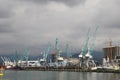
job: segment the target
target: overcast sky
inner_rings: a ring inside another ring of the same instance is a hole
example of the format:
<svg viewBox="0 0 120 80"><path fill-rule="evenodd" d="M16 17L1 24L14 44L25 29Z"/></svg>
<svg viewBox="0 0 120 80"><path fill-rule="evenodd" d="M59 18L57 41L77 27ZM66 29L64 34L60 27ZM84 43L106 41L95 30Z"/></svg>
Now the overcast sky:
<svg viewBox="0 0 120 80"><path fill-rule="evenodd" d="M64 50L65 49L65 45L68 44L70 45L72 51L80 51L80 50L84 44L87 34L89 27L91 28L90 33L90 39L92 39L96 26L99 25L99 27L96 38L95 45L95 50L101 51L105 41L109 41L110 39L113 41L119 41L120 39L120 0L0 0L0 54L6 54L13 53L16 51L14 50L22 51L27 48L30 48L32 54L39 54L42 49L47 48L47 45L50 41L54 48L55 40L57 37L59 40L60 48L61 46Z"/></svg>

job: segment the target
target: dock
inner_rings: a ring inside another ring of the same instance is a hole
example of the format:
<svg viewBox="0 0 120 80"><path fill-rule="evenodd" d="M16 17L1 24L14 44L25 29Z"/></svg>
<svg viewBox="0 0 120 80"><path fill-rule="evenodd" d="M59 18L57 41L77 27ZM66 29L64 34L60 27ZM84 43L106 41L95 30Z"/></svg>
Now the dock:
<svg viewBox="0 0 120 80"><path fill-rule="evenodd" d="M118 70L104 69L98 69L94 70L88 69L74 68L66 68L58 67L60 68L46 67L26 67L19 69L22 71L56 71L63 72L61 71L74 72L91 72L104 73L120 73L120 69ZM13 70L15 70L14 68Z"/></svg>

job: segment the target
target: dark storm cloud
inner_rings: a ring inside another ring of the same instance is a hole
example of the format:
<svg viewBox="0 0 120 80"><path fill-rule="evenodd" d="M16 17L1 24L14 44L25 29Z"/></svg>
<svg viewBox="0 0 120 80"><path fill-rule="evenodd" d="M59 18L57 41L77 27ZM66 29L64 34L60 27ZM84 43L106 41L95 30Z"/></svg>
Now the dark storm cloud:
<svg viewBox="0 0 120 80"><path fill-rule="evenodd" d="M0 0L0 37L4 35L3 33L7 34L6 33L8 34L14 32L12 25L13 23L12 24L12 19L15 15L13 10L14 6L14 4L12 0L11 1L11 2L7 0Z"/></svg>
<svg viewBox="0 0 120 80"><path fill-rule="evenodd" d="M7 23L5 24L0 24L0 33L10 33L14 31L11 26L12 25Z"/></svg>
<svg viewBox="0 0 120 80"><path fill-rule="evenodd" d="M99 7L95 8L97 12L98 13L94 15L94 23L101 24L101 26L105 27L103 28L111 29L112 31L112 28L115 29L113 28L118 29L120 28L120 21L119 23L120 19L120 15L119 17L120 11L119 9L120 5L119 6L120 1L118 0L109 0L111 1L107 1L103 2L105 1L100 1L98 6Z"/></svg>
<svg viewBox="0 0 120 80"><path fill-rule="evenodd" d="M24 1L30 1L41 4L45 4L51 2L56 2L65 4L69 6L75 6L79 4L83 4L86 0L21 0Z"/></svg>
<svg viewBox="0 0 120 80"><path fill-rule="evenodd" d="M11 7L10 7L5 3L3 1L3 5L1 2L0 5L0 19L3 18L8 18L13 16L14 15ZM7 5L4 5L5 4Z"/></svg>
<svg viewBox="0 0 120 80"><path fill-rule="evenodd" d="M0 18L8 18L12 16L12 14L13 13L9 12L9 10L4 10L0 8Z"/></svg>

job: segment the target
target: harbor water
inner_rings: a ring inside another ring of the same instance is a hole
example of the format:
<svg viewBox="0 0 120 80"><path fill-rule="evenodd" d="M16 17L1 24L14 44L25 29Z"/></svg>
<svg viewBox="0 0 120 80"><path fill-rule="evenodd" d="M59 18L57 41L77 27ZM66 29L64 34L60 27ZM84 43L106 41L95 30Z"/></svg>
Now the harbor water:
<svg viewBox="0 0 120 80"><path fill-rule="evenodd" d="M118 73L104 73L88 72L66 72L62 71L64 72L52 71L19 71L5 70L4 72L4 76L0 77L1 78L0 80L120 80L120 74Z"/></svg>

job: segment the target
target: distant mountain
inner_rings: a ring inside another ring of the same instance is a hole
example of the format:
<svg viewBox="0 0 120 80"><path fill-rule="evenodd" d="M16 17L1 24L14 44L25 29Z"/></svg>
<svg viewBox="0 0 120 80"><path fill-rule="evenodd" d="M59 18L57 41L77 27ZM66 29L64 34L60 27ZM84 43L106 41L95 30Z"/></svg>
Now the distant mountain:
<svg viewBox="0 0 120 80"><path fill-rule="evenodd" d="M93 58L97 61L101 63L102 63L103 55L104 55L103 52L101 52L95 51L93 54Z"/></svg>

